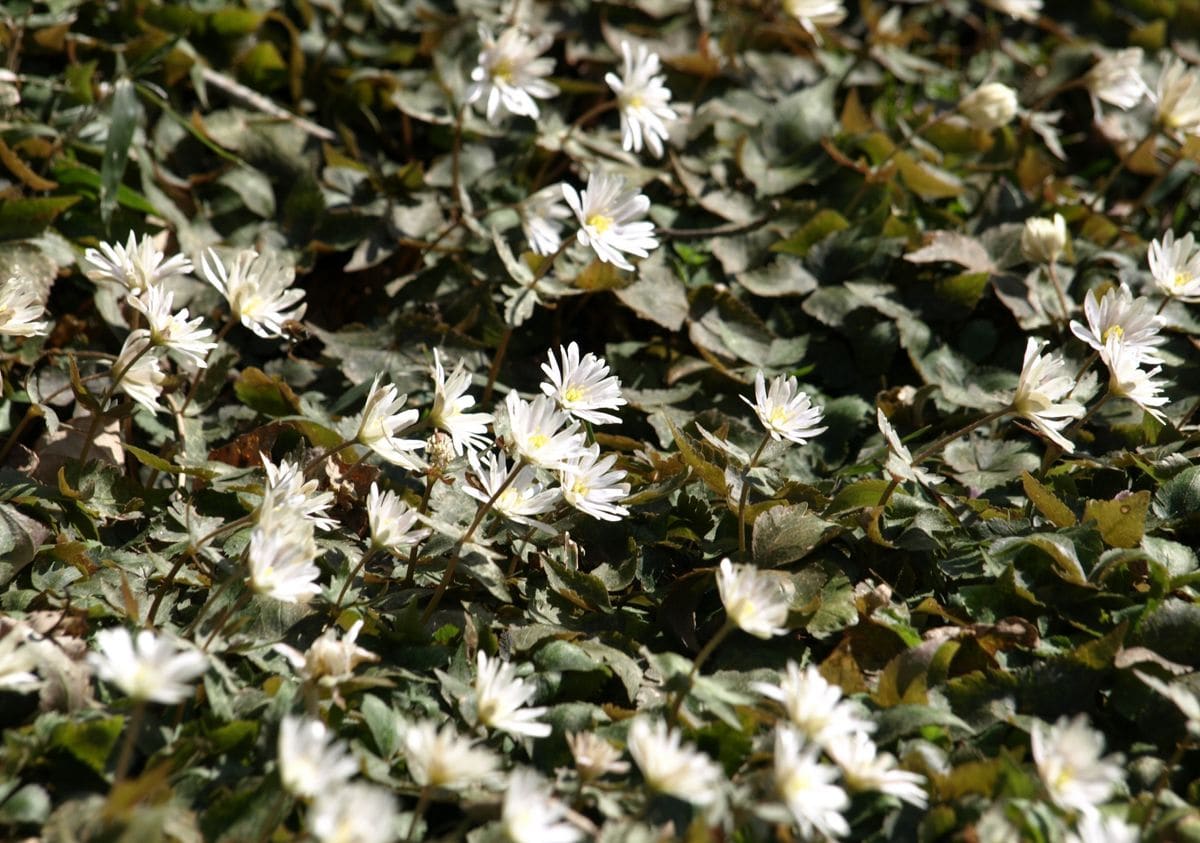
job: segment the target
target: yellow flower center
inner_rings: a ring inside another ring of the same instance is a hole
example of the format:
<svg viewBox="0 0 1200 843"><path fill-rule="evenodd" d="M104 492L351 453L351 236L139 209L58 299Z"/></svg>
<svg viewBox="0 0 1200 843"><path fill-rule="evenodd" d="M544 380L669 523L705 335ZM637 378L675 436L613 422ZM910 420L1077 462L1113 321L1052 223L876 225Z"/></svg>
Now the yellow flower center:
<svg viewBox="0 0 1200 843"><path fill-rule="evenodd" d="M584 390L577 386L570 386L563 392L563 400L566 402L573 403L582 400L585 396Z"/></svg>
<svg viewBox="0 0 1200 843"><path fill-rule="evenodd" d="M635 94L627 98L626 102L628 107L636 109L644 107L644 100L639 94Z"/></svg>
<svg viewBox="0 0 1200 843"><path fill-rule="evenodd" d="M537 450L544 448L549 443L549 437L542 433L535 433L529 437L528 442L530 449Z"/></svg>
<svg viewBox="0 0 1200 843"><path fill-rule="evenodd" d="M590 489L583 480L578 480L572 485L571 490L572 494L580 498L587 498Z"/></svg>
<svg viewBox="0 0 1200 843"><path fill-rule="evenodd" d="M772 409L768 415L768 424L777 426L784 424L788 421L789 417L787 409L781 406L777 406Z"/></svg>
<svg viewBox="0 0 1200 843"><path fill-rule="evenodd" d="M505 82L511 82L515 69L511 60L507 58L501 58L493 65L492 72L493 79Z"/></svg>
<svg viewBox="0 0 1200 843"><path fill-rule="evenodd" d="M593 214L587 218L586 225L598 234L603 234L613 226L613 218L600 214Z"/></svg>
<svg viewBox="0 0 1200 843"><path fill-rule="evenodd" d="M1111 337L1115 337L1119 340L1123 338L1125 332L1120 325L1113 325L1104 332L1102 336L1102 341L1107 342Z"/></svg>
<svg viewBox="0 0 1200 843"><path fill-rule="evenodd" d="M1180 288L1192 282L1193 278L1189 273L1183 272L1177 272L1173 280L1174 287Z"/></svg>

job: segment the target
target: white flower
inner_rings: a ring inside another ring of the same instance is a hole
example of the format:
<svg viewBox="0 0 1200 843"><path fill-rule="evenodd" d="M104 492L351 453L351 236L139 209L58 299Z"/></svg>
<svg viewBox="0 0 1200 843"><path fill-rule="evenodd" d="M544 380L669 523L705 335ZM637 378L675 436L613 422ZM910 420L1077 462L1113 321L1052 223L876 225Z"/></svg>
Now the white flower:
<svg viewBox="0 0 1200 843"><path fill-rule="evenodd" d="M986 5L1002 13L1007 14L1015 19L1030 22L1036 22L1043 5L1043 0L983 0Z"/></svg>
<svg viewBox="0 0 1200 843"><path fill-rule="evenodd" d="M486 113L489 121L494 122L501 107L512 114L526 116L536 119L539 115L539 108L535 98L544 99L555 96L558 92L557 87L544 79L554 71L554 59L540 56L549 48L553 39L548 33L531 39L515 27L504 30L497 39L486 27L479 25L479 36L483 46L478 58L478 66L471 72L472 83L467 90L466 103L472 103L486 96Z"/></svg>
<svg viewBox="0 0 1200 843"><path fill-rule="evenodd" d="M717 582L721 600L730 620L747 633L762 639L787 633L786 623L789 609L789 600L778 578L747 565L734 566L728 558L721 561L717 577Z"/></svg>
<svg viewBox="0 0 1200 843"><path fill-rule="evenodd" d="M527 197L518 208L522 229L531 249L538 255L547 256L556 253L562 244L563 221L572 217L572 211L564 204L562 184L552 184Z"/></svg>
<svg viewBox="0 0 1200 843"><path fill-rule="evenodd" d="M542 392L555 400L560 408L575 418L594 424L615 423L620 421L619 417L598 411L605 409L616 409L627 403L620 393L620 382L617 377L609 375L609 367L605 360L589 352L581 358L577 343L573 341L565 348L559 347L561 366L553 351L549 350L548 361L540 366L549 381L541 384Z"/></svg>
<svg viewBox="0 0 1200 843"><path fill-rule="evenodd" d="M212 334L211 329L201 328L202 316L188 321L188 311L185 307L176 313L171 313L174 293L160 286L152 286L128 298L130 305L143 314L147 319L151 341L156 345L176 351L200 368L206 367L206 354L217 345L204 339Z"/></svg>
<svg viewBox="0 0 1200 843"><path fill-rule="evenodd" d="M303 468L300 464L284 460L276 467L267 455L260 453L260 457L267 479L262 502L258 512L287 507L311 521L315 528L332 531L339 523L325 514L334 502L333 492L319 492L320 483L317 479L305 480Z"/></svg>
<svg viewBox="0 0 1200 843"><path fill-rule="evenodd" d="M112 365L111 371L118 377L117 388L153 414L166 410L159 402L167 376L162 368L161 352L154 348L146 331L140 330L129 333L120 353Z"/></svg>
<svg viewBox="0 0 1200 843"><path fill-rule="evenodd" d="M1161 365L1147 371L1141 368L1142 362L1155 362L1138 349L1124 344L1115 336L1111 336L1100 354L1110 369L1109 389L1113 395L1131 400L1162 423L1166 423L1166 417L1158 408L1167 405L1169 398L1160 394L1164 384L1154 379L1162 370Z"/></svg>
<svg viewBox="0 0 1200 843"><path fill-rule="evenodd" d="M1147 362L1160 362L1154 348L1166 341L1160 334L1162 322L1150 301L1144 297L1134 297L1128 286L1123 283L1117 287L1111 288L1098 301L1093 289L1088 291L1085 298L1084 308L1087 326L1072 320L1070 327L1073 334L1104 357L1106 345L1110 339L1125 347L1133 349Z"/></svg>
<svg viewBox="0 0 1200 843"><path fill-rule="evenodd" d="M1167 130L1177 130L1187 134L1195 134L1200 128L1200 76L1195 69L1192 69L1182 60L1176 56L1170 59L1164 68L1157 82L1158 120Z"/></svg>
<svg viewBox="0 0 1200 843"><path fill-rule="evenodd" d="M626 773L629 769L629 764L621 760L622 752L609 742L592 732L570 733L566 735L567 742L574 758L576 769L583 780L589 781L610 773L618 775Z"/></svg>
<svg viewBox="0 0 1200 843"><path fill-rule="evenodd" d="M304 654L285 644L277 644L272 648L286 657L294 669L307 681L318 681L323 684L333 686L349 680L358 664L366 662L375 662L380 659L377 655L357 645L356 640L364 624L360 618L339 640L337 629L333 627L326 628L322 635L315 640Z"/></svg>
<svg viewBox="0 0 1200 843"><path fill-rule="evenodd" d="M629 514L628 509L617 502L628 496L631 485L621 482L627 473L622 469L610 470L616 461L616 455L610 454L601 458L599 446L594 444L583 451L581 455L568 463L567 467L560 472L561 493L563 498L569 505L598 519L616 522Z"/></svg>
<svg viewBox="0 0 1200 843"><path fill-rule="evenodd" d="M499 658L491 659L483 651L479 651L476 658L477 666L473 697L477 721L487 726L517 735L527 735L540 738L548 736L552 732L551 725L537 721L548 709L544 707L524 707L537 693L537 687L515 676L515 667Z"/></svg>
<svg viewBox="0 0 1200 843"><path fill-rule="evenodd" d="M1096 812L1087 812L1080 816L1075 831L1066 835L1065 843L1137 843L1142 839L1139 827L1129 824L1115 816L1104 816Z"/></svg>
<svg viewBox="0 0 1200 843"><path fill-rule="evenodd" d="M827 427L817 427L822 420L823 412L821 408L813 405L807 394L799 391L796 377L780 375L773 378L768 392L763 374L760 369L756 374L754 403L742 395L742 400L754 409L761 423L775 441L786 439L798 444L803 444L825 431Z"/></svg>
<svg viewBox="0 0 1200 843"><path fill-rule="evenodd" d="M984 84L961 100L958 106L959 112L965 116L976 129L983 131L991 131L1007 124L1014 118L1018 110L1018 102L1016 92L1011 88L1001 83L992 82Z"/></svg>
<svg viewBox="0 0 1200 843"><path fill-rule="evenodd" d="M856 791L870 790L890 795L920 808L928 807L928 797L924 786L925 778L919 774L896 768L896 758L888 753L878 753L876 746L869 736L861 731L841 735L834 739L828 747L828 751L842 770L843 776L849 788Z"/></svg>
<svg viewBox="0 0 1200 843"><path fill-rule="evenodd" d="M1190 302L1200 300L1200 251L1196 250L1195 237L1190 232L1176 241L1173 231L1167 231L1160 240L1151 241L1148 251L1148 261L1152 275L1158 287L1165 295Z"/></svg>
<svg viewBox="0 0 1200 843"><path fill-rule="evenodd" d="M877 424L888 445L889 451L884 470L899 482L907 481L927 485L935 485L942 482L942 478L913 464L913 457L910 451L902 442L898 434L881 409L877 407Z"/></svg>
<svg viewBox="0 0 1200 843"><path fill-rule="evenodd" d="M355 440L368 447L388 462L413 470L419 470L420 464L412 452L422 449L425 445L423 441L396 438L396 434L417 422L420 413L415 409L403 410L408 395L399 395L395 385L380 386L381 375L376 375L359 420Z"/></svg>
<svg viewBox="0 0 1200 843"><path fill-rule="evenodd" d="M288 715L284 717L279 731L277 747L280 777L285 788L294 795L310 800L324 792L338 788L358 772L359 765L321 721Z"/></svg>
<svg viewBox="0 0 1200 843"><path fill-rule="evenodd" d="M251 588L256 592L286 603L305 603L320 592L320 586L316 582L321 570L313 563L318 551L313 536L313 525L297 512L285 507L260 511L257 523L252 531L248 548L249 580Z"/></svg>
<svg viewBox="0 0 1200 843"><path fill-rule="evenodd" d="M40 684L37 676L32 672L38 663L32 647L26 646L27 627L23 625L14 625L0 639L0 691L25 692L35 690Z"/></svg>
<svg viewBox="0 0 1200 843"><path fill-rule="evenodd" d="M202 654L190 649L182 649L169 637L157 635L152 630L140 630L135 640L125 628L117 627L99 631L94 638L98 652L89 652L88 659L101 678L115 685L128 696L135 700L172 704L185 700L192 695L191 683L207 670L207 658Z"/></svg>
<svg viewBox="0 0 1200 843"><path fill-rule="evenodd" d="M614 73L606 73L605 80L617 96L619 102L623 150L641 152L644 142L655 157L661 157L664 151L663 142L669 136L664 121L677 119L677 114L670 108L671 91L664 85L665 75L658 75L661 68L659 56L640 43L633 52L629 43L623 40L620 45L624 61L623 74L620 78Z"/></svg>
<svg viewBox="0 0 1200 843"><path fill-rule="evenodd" d="M1120 756L1116 755L1100 758L1104 748L1104 735L1088 726L1087 715L1081 714L1073 719L1062 717L1051 727L1039 721L1034 723L1031 733L1032 754L1040 776L1051 799L1064 810L1090 811L1110 797L1117 785L1123 781L1124 775Z"/></svg>
<svg viewBox="0 0 1200 843"><path fill-rule="evenodd" d="M1098 99L1125 110L1135 107L1151 91L1140 73L1143 56L1142 48L1133 47L1105 53L1086 75L1085 82L1092 95Z"/></svg>
<svg viewBox="0 0 1200 843"><path fill-rule="evenodd" d="M565 468L569 461L579 456L583 449L585 437L579 430L578 423L556 407L554 402L546 396L537 396L531 401L525 401L513 390L507 394L505 404L507 409L512 445L521 458L533 465L553 470Z"/></svg>
<svg viewBox="0 0 1200 843"><path fill-rule="evenodd" d="M778 686L765 683L754 683L751 687L766 696L781 703L791 723L800 729L807 739L826 748L836 739L848 734L873 731L876 725L863 717L858 706L851 701L843 699L841 687L826 681L812 664L803 670L795 662L789 661L783 678Z"/></svg>
<svg viewBox="0 0 1200 843"><path fill-rule="evenodd" d="M635 189L626 189L626 181L622 176L606 172L594 171L589 174L587 188L580 194L570 184L562 183L563 196L575 215L581 227L576 236L583 246L592 248L600 260L631 271L633 266L622 253L647 257L650 250L658 246L653 223L641 219L649 209L651 200Z"/></svg>
<svg viewBox="0 0 1200 843"><path fill-rule="evenodd" d="M418 513L401 500L399 496L390 491L380 492L376 483L372 482L367 501L367 510L372 546L385 549L397 557L429 536L431 531L427 529L412 529L418 518Z"/></svg>
<svg viewBox="0 0 1200 843"><path fill-rule="evenodd" d="M1053 264L1063 252L1068 238L1065 220L1061 214L1056 213L1053 218L1031 217L1026 219L1021 238L1021 246L1024 257L1031 262Z"/></svg>
<svg viewBox="0 0 1200 843"><path fill-rule="evenodd" d="M708 805L718 799L724 779L721 768L706 755L698 751L690 744L683 744L681 733L670 728L664 720L658 718L652 723L648 717L640 715L633 720L628 733L628 749L649 787L654 790L700 806Z"/></svg>
<svg viewBox="0 0 1200 843"><path fill-rule="evenodd" d="M306 304L301 302L305 294L303 290L292 287L296 271L273 254L259 254L255 249L244 249L236 255L232 268L228 270L213 249L209 249L201 258L201 269L206 280L224 296L229 304L232 316L257 335L266 339L283 336L283 323L301 319L306 310Z"/></svg>
<svg viewBox="0 0 1200 843"><path fill-rule="evenodd" d="M408 728L404 737L405 755L409 774L418 785L453 789L459 789L488 779L498 768L498 759L488 750L475 748L469 740L458 735L450 723L445 724L440 731L435 724L425 721Z"/></svg>
<svg viewBox="0 0 1200 843"><path fill-rule="evenodd" d="M1018 385L1011 404L1012 410L1032 423L1036 429L1068 453L1074 452L1074 445L1060 433L1070 422L1083 416L1086 408L1067 397L1074 387L1074 379L1062 357L1056 354L1039 354L1047 341L1029 337Z"/></svg>
<svg viewBox="0 0 1200 843"><path fill-rule="evenodd" d="M816 27L837 25L845 19L846 13L842 0L783 0L782 4L785 11L793 17L797 19L807 32L820 43L820 34Z"/></svg>
<svg viewBox="0 0 1200 843"><path fill-rule="evenodd" d="M49 323L37 320L43 315L44 307L43 297L37 285L27 279L9 278L0 285L0 335L28 337L45 334Z"/></svg>
<svg viewBox="0 0 1200 843"><path fill-rule="evenodd" d="M319 843L392 843L398 838L395 832L396 818L396 800L389 791L381 787L359 783L352 783L330 790L325 790L319 795L306 818L309 830Z"/></svg>
<svg viewBox="0 0 1200 843"><path fill-rule="evenodd" d="M776 731L774 751L774 778L778 790L804 837L846 835L850 828L841 812L849 807L849 798L844 790L834 783L838 775L838 770L817 760L818 748L814 745L805 746L803 738L788 726L779 726Z"/></svg>
<svg viewBox="0 0 1200 843"><path fill-rule="evenodd" d="M16 106L21 102L21 95L18 85L23 79L7 68L0 68L0 107L9 108Z"/></svg>
<svg viewBox="0 0 1200 843"><path fill-rule="evenodd" d="M434 399L429 418L431 424L450 434L455 454L461 456L465 450L476 450L488 446L487 425L494 421L491 413L470 413L464 412L476 404L474 397L466 394L471 385L471 375L460 360L448 378L445 374L438 350L434 348Z"/></svg>
<svg viewBox="0 0 1200 843"><path fill-rule="evenodd" d="M510 774L502 808L501 825L511 843L573 843L584 836L581 830L562 820L567 814L567 808L553 797L552 790L533 770L519 769Z"/></svg>
<svg viewBox="0 0 1200 843"><path fill-rule="evenodd" d="M184 255L176 255L164 261L165 254L157 249L151 237L146 234L139 243L131 230L125 246L100 243L99 250L90 248L85 251L85 260L94 267L86 271L87 277L93 281L110 280L121 284L129 291L135 294L157 285L168 278L190 274L194 268Z"/></svg>
<svg viewBox="0 0 1200 843"><path fill-rule="evenodd" d="M462 491L484 504L496 496L492 508L514 522L540 527L548 532L553 532L552 528L532 517L551 511L561 498L560 490L553 488L546 489L537 479L536 471L528 465L521 467L516 477L505 486L510 470L502 452L487 452L481 458L476 452L468 454L469 463L481 487L464 486ZM496 494L502 485L504 490Z"/></svg>

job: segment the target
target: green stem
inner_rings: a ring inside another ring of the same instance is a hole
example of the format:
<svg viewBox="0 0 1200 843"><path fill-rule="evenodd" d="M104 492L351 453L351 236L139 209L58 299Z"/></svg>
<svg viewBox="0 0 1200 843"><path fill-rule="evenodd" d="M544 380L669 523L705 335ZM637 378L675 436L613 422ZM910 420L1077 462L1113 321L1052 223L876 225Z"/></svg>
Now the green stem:
<svg viewBox="0 0 1200 843"><path fill-rule="evenodd" d="M252 592L248 590L242 593L236 600L225 608L219 617L214 627L201 648L201 652L206 652L213 641L216 637L223 629L234 612L241 610L250 600Z"/></svg>
<svg viewBox="0 0 1200 843"><path fill-rule="evenodd" d="M149 610L145 624L147 628L153 628L158 609L175 578L185 563L188 555L195 553L189 547L187 554L181 553L158 589Z"/></svg>
<svg viewBox="0 0 1200 843"><path fill-rule="evenodd" d="M408 843L413 840L421 818L427 809L431 799L431 789L428 785L421 788L417 804L414 810L409 827L404 839Z"/></svg>
<svg viewBox="0 0 1200 843"><path fill-rule="evenodd" d="M97 409L93 410L92 417L78 460L81 465L86 464L96 433L101 422L107 411L107 406L113 395L120 381L129 370L147 353L155 346L152 342L147 341L144 347L135 354L123 368L111 372L111 381L99 402Z"/></svg>
<svg viewBox="0 0 1200 843"><path fill-rule="evenodd" d="M416 562L419 557L420 543L413 544L407 563L407 570L402 584L403 588L410 586L414 583ZM426 515L433 487L437 479L431 470L427 473L425 488L417 511L418 515Z"/></svg>
<svg viewBox="0 0 1200 843"><path fill-rule="evenodd" d="M677 720L678 714L684 701L690 692L701 667L736 626L732 620L726 617L725 623L707 643L698 654L687 677L685 687L680 690L674 699L668 711L668 722L674 724Z"/></svg>
<svg viewBox="0 0 1200 843"><path fill-rule="evenodd" d="M329 448L308 462L303 468L302 473L306 478L310 471L322 463L329 458L354 445L357 439L344 441L338 445Z"/></svg>
<svg viewBox="0 0 1200 843"><path fill-rule="evenodd" d="M1066 296L1061 283L1059 279L1055 262L1052 261L1047 264L1047 275L1054 289L1062 315L1062 322L1060 326L1060 331L1066 326L1070 318L1070 311Z"/></svg>
<svg viewBox="0 0 1200 843"><path fill-rule="evenodd" d="M377 549L373 546L366 551L362 555L352 571L351 570L339 593L335 602L334 609L334 617L336 618L341 608L341 603L351 583L359 573L363 569L370 558L376 554Z"/></svg>
<svg viewBox="0 0 1200 843"><path fill-rule="evenodd" d="M144 719L146 704L144 700L139 699L134 701L134 706L126 726L126 733L115 770L113 785L114 788L123 782L128 772L132 759L138 733L140 732Z"/></svg>
<svg viewBox="0 0 1200 843"><path fill-rule="evenodd" d="M751 457L742 475L742 486L740 494L738 509L738 531L739 553L741 558L745 558L746 548L745 517L746 506L748 501L750 483L749 478L750 473L756 465L771 438L771 434L767 432Z"/></svg>
<svg viewBox="0 0 1200 843"><path fill-rule="evenodd" d="M182 406L176 411L181 420L193 400L200 384L205 368L199 367L191 383ZM230 312L230 319L215 337L214 345L207 353L205 357L206 364L215 352L220 344L238 322Z"/></svg>

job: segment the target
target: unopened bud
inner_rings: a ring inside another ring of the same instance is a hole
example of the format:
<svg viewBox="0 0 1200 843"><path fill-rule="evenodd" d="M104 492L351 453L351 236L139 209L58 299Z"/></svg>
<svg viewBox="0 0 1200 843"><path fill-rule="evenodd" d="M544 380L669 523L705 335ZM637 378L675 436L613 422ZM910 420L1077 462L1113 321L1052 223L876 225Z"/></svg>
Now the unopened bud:
<svg viewBox="0 0 1200 843"><path fill-rule="evenodd" d="M1018 109L1017 93L1011 88L1001 83L992 82L983 85L962 99L959 104L959 110L978 130L989 131L1007 124L1014 118Z"/></svg>
<svg viewBox="0 0 1200 843"><path fill-rule="evenodd" d="M1053 264L1064 251L1067 240L1067 231L1065 221L1061 214L1055 214L1054 218L1033 217L1026 220L1021 239L1022 254L1030 261L1036 263Z"/></svg>
<svg viewBox="0 0 1200 843"><path fill-rule="evenodd" d="M429 465L429 474L434 477L442 475L454 459L455 455L452 438L446 433L442 431L436 431L426 440L426 455Z"/></svg>

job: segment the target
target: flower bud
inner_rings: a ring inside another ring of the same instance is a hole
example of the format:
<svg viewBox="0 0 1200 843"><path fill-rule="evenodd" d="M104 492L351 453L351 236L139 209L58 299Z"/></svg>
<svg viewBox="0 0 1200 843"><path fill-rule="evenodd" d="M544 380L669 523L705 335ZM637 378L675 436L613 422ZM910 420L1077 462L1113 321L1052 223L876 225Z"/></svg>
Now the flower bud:
<svg viewBox="0 0 1200 843"><path fill-rule="evenodd" d="M437 477L445 473L455 456L452 437L441 431L435 431L426 441L426 455L428 459L430 476Z"/></svg>
<svg viewBox="0 0 1200 843"><path fill-rule="evenodd" d="M983 85L961 100L958 109L978 130L989 131L1008 124L1017 113L1018 103L1016 92L1004 84L994 82Z"/></svg>
<svg viewBox="0 0 1200 843"><path fill-rule="evenodd" d="M1026 220L1021 239L1022 254L1031 262L1053 264L1064 250L1067 240L1067 231L1065 221L1061 214L1055 214L1054 218L1032 217Z"/></svg>

